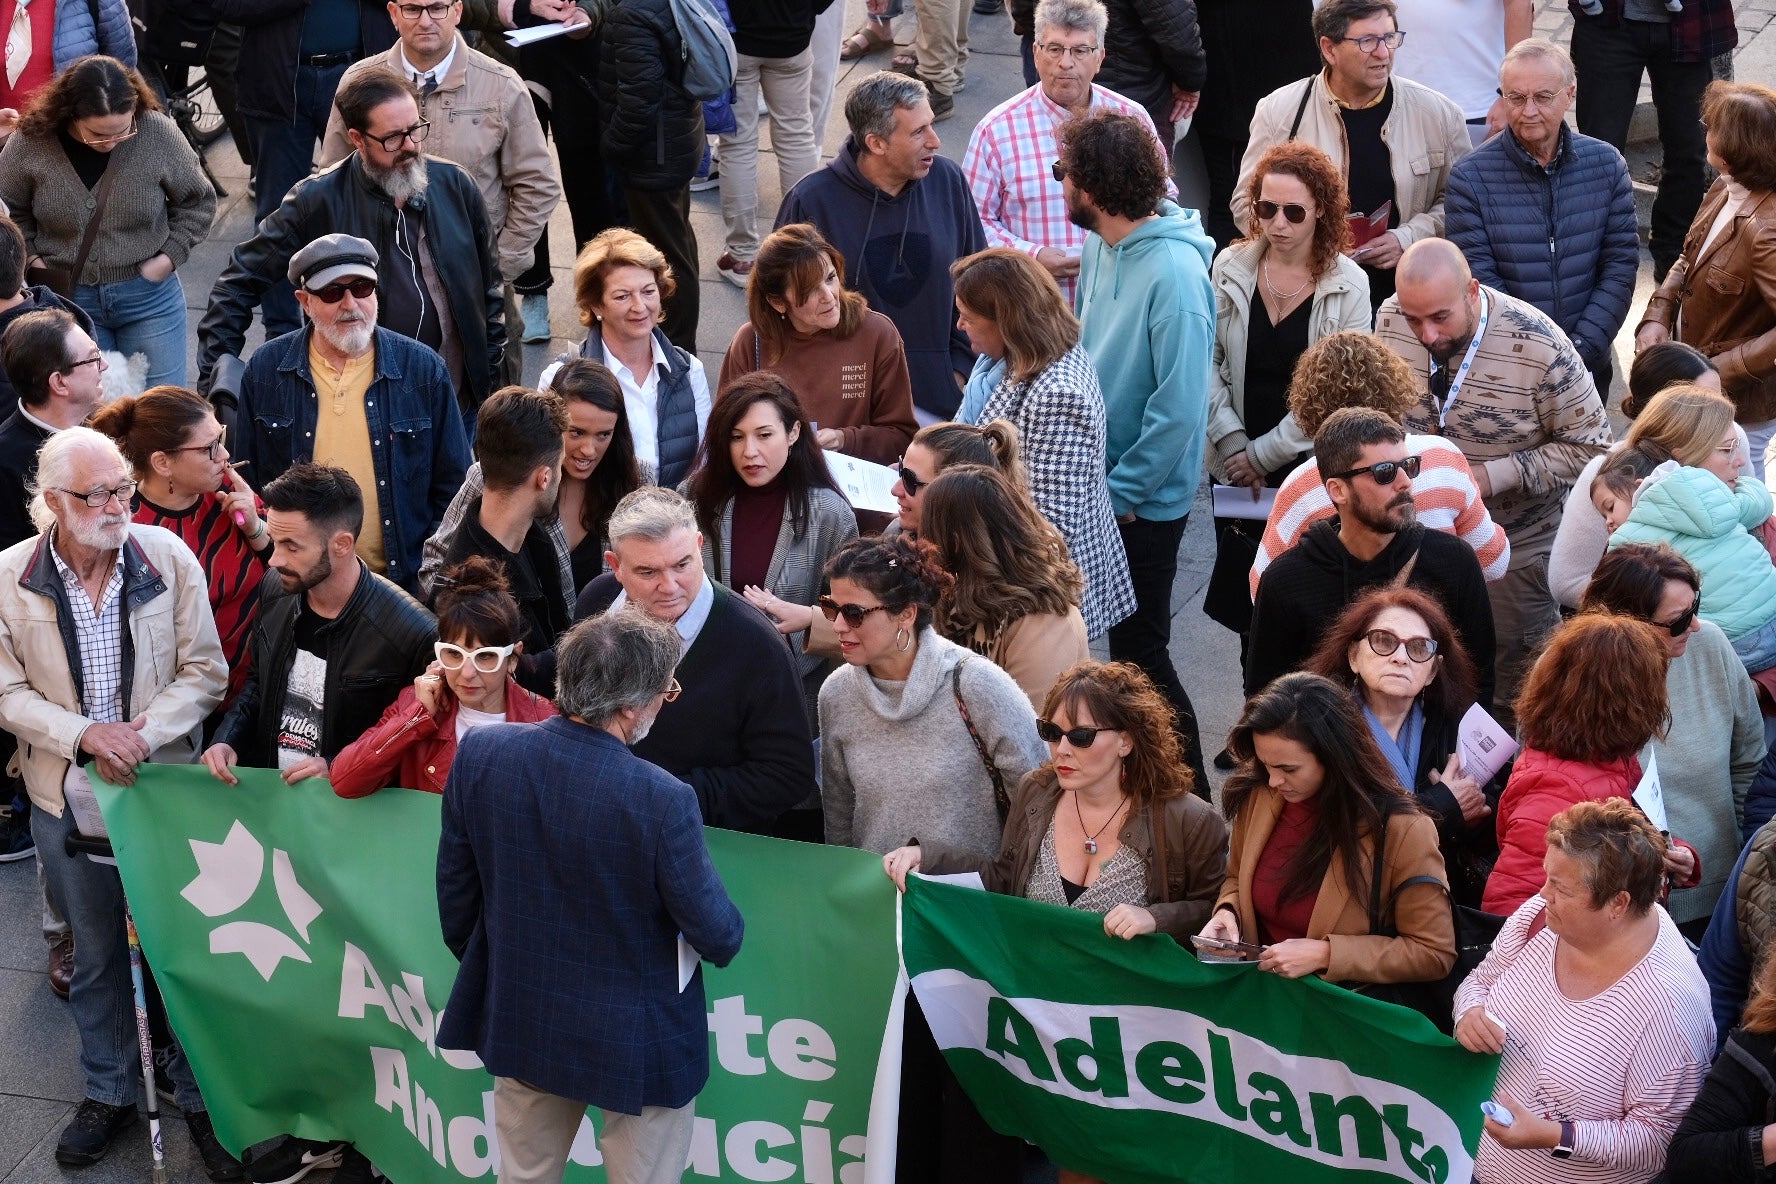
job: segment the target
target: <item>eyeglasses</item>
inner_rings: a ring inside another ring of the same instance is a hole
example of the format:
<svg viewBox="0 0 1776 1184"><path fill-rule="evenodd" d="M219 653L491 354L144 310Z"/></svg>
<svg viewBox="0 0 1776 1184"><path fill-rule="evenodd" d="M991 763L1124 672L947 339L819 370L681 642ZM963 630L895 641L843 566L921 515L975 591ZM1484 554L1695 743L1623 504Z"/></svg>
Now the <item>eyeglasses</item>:
<svg viewBox="0 0 1776 1184"><path fill-rule="evenodd" d="M1436 640L1426 637L1417 637L1403 640L1389 630L1375 629L1365 634L1365 640L1370 649L1378 656L1385 657L1391 655L1404 644L1407 657L1417 664L1430 661L1439 650Z"/></svg>
<svg viewBox="0 0 1776 1184"><path fill-rule="evenodd" d="M1040 43L1035 46L1046 57L1052 61L1058 61L1067 58L1080 61L1087 61L1099 51L1098 45L1070 46L1048 43Z"/></svg>
<svg viewBox="0 0 1776 1184"><path fill-rule="evenodd" d="M411 21L417 20L422 15L428 16L435 21L443 21L456 5L452 3L434 3L426 5L410 4L400 4L396 6L399 13L404 19Z"/></svg>
<svg viewBox="0 0 1776 1184"><path fill-rule="evenodd" d="M1523 109L1532 101L1538 109L1545 110L1553 106L1565 97L1565 93L1558 91L1541 91L1528 95L1515 92L1507 92L1502 96L1507 106L1513 109Z"/></svg>
<svg viewBox="0 0 1776 1184"><path fill-rule="evenodd" d="M1289 223L1299 225L1307 219L1308 211L1305 206L1294 203L1279 204L1273 201L1261 199L1254 203L1254 208L1260 220L1266 222L1275 218L1279 211L1283 213Z"/></svg>
<svg viewBox="0 0 1776 1184"><path fill-rule="evenodd" d="M1057 182L1063 182L1066 176L1066 171L1061 161L1057 160L1053 162L1051 170L1053 178Z"/></svg>
<svg viewBox="0 0 1776 1184"><path fill-rule="evenodd" d="M429 121L423 119L411 127L381 136L370 136L366 134L366 138L380 145L385 151L392 152L398 150L405 141L410 140L416 145L422 143L427 137L430 125Z"/></svg>
<svg viewBox="0 0 1776 1184"><path fill-rule="evenodd" d="M1417 455L1407 457L1400 461L1387 461L1334 474L1329 479L1342 479L1349 480L1367 473L1376 484L1384 486L1391 485L1394 481L1398 472L1403 470L1409 478L1415 479L1419 475L1423 459Z"/></svg>
<svg viewBox="0 0 1776 1184"><path fill-rule="evenodd" d="M867 617L876 611L887 611L885 605L865 606L854 604L840 604L830 596L821 596L816 604L830 623L842 616L848 627L854 630L860 628Z"/></svg>
<svg viewBox="0 0 1776 1184"><path fill-rule="evenodd" d="M1406 34L1402 31L1395 31L1385 34L1371 34L1354 38L1346 37L1339 39L1343 42L1354 44L1363 54L1372 54L1378 46L1384 45L1391 50L1399 47L1404 41Z"/></svg>
<svg viewBox="0 0 1776 1184"><path fill-rule="evenodd" d="M70 376L82 366L92 365L100 369L104 369L104 360L101 353L91 357L78 360L72 363L65 369L59 372Z"/></svg>
<svg viewBox="0 0 1776 1184"><path fill-rule="evenodd" d="M486 674L497 673L516 650L516 643L503 646L485 646L472 650L450 643L439 641L433 643L436 660L445 670L461 670L466 663L471 663L476 671Z"/></svg>
<svg viewBox="0 0 1776 1184"><path fill-rule="evenodd" d="M348 292L357 300L366 300L377 292L377 281L373 278L359 276L329 284L319 289L304 289L312 295L328 305L339 303Z"/></svg>
<svg viewBox="0 0 1776 1184"><path fill-rule="evenodd" d="M675 677L669 680L667 688L661 692L663 701L667 703L675 702L680 696L683 689Z"/></svg>
<svg viewBox="0 0 1776 1184"><path fill-rule="evenodd" d="M128 506L138 487L138 482L128 481L115 488L101 488L83 492L57 487L57 491L82 500L90 508L103 508L114 496L121 504Z"/></svg>
<svg viewBox="0 0 1776 1184"><path fill-rule="evenodd" d="M897 461L896 469L897 474L906 492L909 497L916 496L920 489L930 484L930 481L922 480L904 465L904 456Z"/></svg>
<svg viewBox="0 0 1776 1184"><path fill-rule="evenodd" d="M1650 622L1656 626L1666 629L1673 638L1680 637L1687 633L1699 611L1700 605L1700 598L1699 593L1689 607L1668 623L1656 621Z"/></svg>
<svg viewBox="0 0 1776 1184"><path fill-rule="evenodd" d="M215 440L206 445L185 446L167 450L176 453L188 451L203 452L207 454L207 459L213 462L218 459L223 449L226 433L218 434Z"/></svg>
<svg viewBox="0 0 1776 1184"><path fill-rule="evenodd" d="M80 138L83 143L90 147L98 147L120 143L136 136L139 132L139 125L132 120L131 126L124 132L116 135L91 137L83 135Z"/></svg>
<svg viewBox="0 0 1776 1184"><path fill-rule="evenodd" d="M1093 744L1100 733L1118 730L1116 729L1082 726L1064 730L1050 720L1038 718L1036 725L1037 734L1044 743L1057 744L1064 738L1075 749L1089 748Z"/></svg>

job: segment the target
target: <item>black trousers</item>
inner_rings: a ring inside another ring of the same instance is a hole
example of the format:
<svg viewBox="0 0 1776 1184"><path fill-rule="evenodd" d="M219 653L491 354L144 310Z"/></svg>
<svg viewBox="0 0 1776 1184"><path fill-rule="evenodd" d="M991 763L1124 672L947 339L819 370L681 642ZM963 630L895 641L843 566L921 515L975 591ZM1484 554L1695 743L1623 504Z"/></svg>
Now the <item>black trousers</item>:
<svg viewBox="0 0 1776 1184"><path fill-rule="evenodd" d="M1195 777L1197 793L1206 800L1209 793L1198 722L1190 700L1173 665L1169 652L1172 612L1171 604L1179 550L1189 515L1167 522L1139 520L1118 524L1129 565L1136 602L1134 614L1109 629L1108 638L1111 660L1131 662L1143 669L1174 709L1174 728L1184 748L1186 759Z"/></svg>
<svg viewBox="0 0 1776 1184"><path fill-rule="evenodd" d="M698 246L689 215L689 182L675 191L656 191L625 188L630 226L664 254L676 282L675 294L665 302L662 328L669 340L694 356L697 348L696 337L700 308L700 279Z"/></svg>
<svg viewBox="0 0 1776 1184"><path fill-rule="evenodd" d="M1604 140L1625 153L1631 119L1636 106L1643 71L1650 79L1663 157L1662 172L1652 210L1649 247L1658 280L1662 278L1681 253L1682 245L1706 190L1706 144L1700 120L1701 95L1712 78L1712 62L1682 63L1671 61L1669 28L1665 25L1624 19L1614 28L1583 16L1576 17L1570 48L1578 79L1576 114L1579 132Z"/></svg>
<svg viewBox="0 0 1776 1184"><path fill-rule="evenodd" d="M1249 141L1248 137L1232 138L1217 135L1198 126L1194 129L1201 149L1208 188L1208 206L1204 213L1205 228L1216 241L1217 249L1224 249L1242 234L1233 221L1231 207L1238 176L1240 163Z"/></svg>

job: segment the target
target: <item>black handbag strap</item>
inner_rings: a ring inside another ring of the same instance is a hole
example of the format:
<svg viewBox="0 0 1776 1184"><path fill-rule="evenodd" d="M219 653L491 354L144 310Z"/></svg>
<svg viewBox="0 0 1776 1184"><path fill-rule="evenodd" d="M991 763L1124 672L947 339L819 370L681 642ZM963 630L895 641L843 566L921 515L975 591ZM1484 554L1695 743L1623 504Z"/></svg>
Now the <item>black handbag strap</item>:
<svg viewBox="0 0 1776 1184"><path fill-rule="evenodd" d="M962 720L988 773L993 791L996 809L1002 825L1008 817L1010 808L1009 794L1005 787L1003 774L996 764L972 720L961 690L962 670L968 659L964 656L952 670L952 691Z"/></svg>
<svg viewBox="0 0 1776 1184"><path fill-rule="evenodd" d="M110 159L95 194L95 208L83 232L71 273L70 285L79 285L87 261L94 245L99 222L103 215L115 176L120 170L115 159Z"/></svg>
<svg viewBox="0 0 1776 1184"><path fill-rule="evenodd" d="M1315 77L1310 77L1307 81L1290 129L1287 139L1292 141L1296 137L1312 95Z"/></svg>
<svg viewBox="0 0 1776 1184"><path fill-rule="evenodd" d="M1408 888L1420 884L1434 885L1450 900L1453 911L1453 901L1446 883L1434 876L1421 874L1409 877L1399 883L1388 897L1384 912L1382 896L1382 887L1388 818L1384 817L1377 836L1374 865L1372 870L1368 916L1371 935L1398 937L1395 912L1399 895Z"/></svg>

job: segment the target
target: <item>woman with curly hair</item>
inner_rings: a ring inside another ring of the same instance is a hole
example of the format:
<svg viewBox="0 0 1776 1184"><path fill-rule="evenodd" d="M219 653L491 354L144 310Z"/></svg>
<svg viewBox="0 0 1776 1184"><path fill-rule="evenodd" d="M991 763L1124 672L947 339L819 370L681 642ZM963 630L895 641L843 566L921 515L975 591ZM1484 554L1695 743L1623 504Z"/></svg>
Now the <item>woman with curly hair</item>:
<svg viewBox="0 0 1776 1184"><path fill-rule="evenodd" d="M1483 787L1461 767L1457 735L1463 715L1477 700L1477 671L1465 644L1437 599L1416 588L1383 586L1359 596L1337 619L1303 669L1338 682L1350 681L1354 698L1372 735L1403 788L1415 795L1436 819L1439 845L1448 872L1451 895L1460 904L1476 907L1497 850L1491 821L1500 786L1490 783Z"/></svg>
<svg viewBox="0 0 1776 1184"><path fill-rule="evenodd" d="M793 223L774 230L762 243L747 282L748 322L738 329L722 362L718 388L725 390L737 377L767 368L787 382L814 425L817 445L886 465L900 455L917 429L905 350L898 330L888 318L870 309L862 293L844 288L845 257L809 223Z"/></svg>
<svg viewBox="0 0 1776 1184"><path fill-rule="evenodd" d="M1330 413L1344 407L1370 407L1404 423L1405 413L1420 399L1421 387L1415 375L1397 355L1369 333L1342 331L1321 339L1307 349L1296 364L1289 390L1289 408L1297 429L1311 440ZM1503 577L1509 562L1509 544L1506 534L1487 511L1462 452L1440 437L1407 433L1407 453L1420 458L1421 469L1411 483L1418 520L1430 528L1459 536L1473 548L1488 582ZM1311 457L1283 480L1258 549L1248 584L1254 597L1260 576L1270 563L1296 544L1312 524L1336 513L1315 462Z"/></svg>
<svg viewBox="0 0 1776 1184"><path fill-rule="evenodd" d="M1671 720L1666 687L1668 652L1653 627L1643 620L1608 612L1586 612L1565 622L1552 636L1527 677L1515 706L1522 747L1496 810L1500 854L1486 885L1482 908L1497 915L1508 915L1543 886L1549 822L1577 802L1631 797L1644 775L1637 755L1650 740L1664 734ZM1702 871L1694 849L1674 839L1665 861L1677 887L1695 887Z"/></svg>
<svg viewBox="0 0 1776 1184"><path fill-rule="evenodd" d="M1133 587L1105 476L1106 418L1096 370L1079 341L1079 324L1049 272L1026 254L1006 248L990 248L952 264L959 324L980 356L965 393L960 420L984 426L1001 419L1016 427L1036 509L1061 533L1085 580L1081 609L1089 636L1099 636L1134 610Z"/></svg>
<svg viewBox="0 0 1776 1184"><path fill-rule="evenodd" d="M0 153L0 197L26 240L29 267L48 269L47 283L90 315L100 349L146 356L148 386L184 386L187 372L186 298L176 270L210 231L217 198L194 152L136 70L109 56L92 56L75 61L39 91Z"/></svg>

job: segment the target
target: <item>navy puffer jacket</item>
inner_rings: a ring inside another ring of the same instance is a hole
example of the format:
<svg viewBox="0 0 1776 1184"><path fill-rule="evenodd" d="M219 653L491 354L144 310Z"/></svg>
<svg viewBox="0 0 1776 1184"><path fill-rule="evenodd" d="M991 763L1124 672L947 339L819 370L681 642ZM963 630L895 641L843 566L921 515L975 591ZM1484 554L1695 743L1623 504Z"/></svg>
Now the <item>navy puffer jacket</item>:
<svg viewBox="0 0 1776 1184"><path fill-rule="evenodd" d="M698 167L706 143L702 105L683 89L682 41L676 28L670 0L619 0L608 12L599 39L598 103L605 165L617 172L624 186L643 191L675 191L687 185Z"/></svg>
<svg viewBox="0 0 1776 1184"><path fill-rule="evenodd" d="M1544 169L1508 131L1495 136L1458 162L1451 171L1445 195L1446 236L1463 252L1477 280L1528 302L1549 316L1570 336L1588 367L1609 356L1610 344L1628 315L1638 265L1639 241L1631 181L1622 155L1606 142L1562 128L1562 144L1552 164Z"/></svg>

